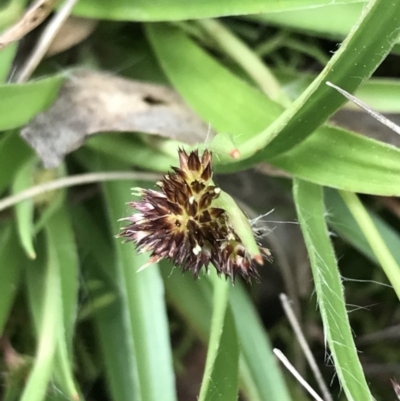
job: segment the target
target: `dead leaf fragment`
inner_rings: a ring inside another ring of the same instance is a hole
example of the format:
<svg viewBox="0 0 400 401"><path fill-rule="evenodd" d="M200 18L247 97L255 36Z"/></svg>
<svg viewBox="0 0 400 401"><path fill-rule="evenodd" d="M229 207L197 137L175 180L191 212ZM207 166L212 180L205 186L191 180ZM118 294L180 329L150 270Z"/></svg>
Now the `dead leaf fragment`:
<svg viewBox="0 0 400 401"><path fill-rule="evenodd" d="M68 49L78 44L87 38L94 30L98 24L98 20L80 17L70 16L61 27L56 35L47 51L46 56L50 56L59 53Z"/></svg>
<svg viewBox="0 0 400 401"><path fill-rule="evenodd" d="M4 33L0 35L0 49L15 41L19 40L43 22L50 13L58 1L59 0L38 0L29 8L18 22L11 27L7 29Z"/></svg>
<svg viewBox="0 0 400 401"><path fill-rule="evenodd" d="M139 132L159 135L191 144L203 142L209 130L207 125L192 111L175 91L165 86L130 80L109 74L86 70L79 70L62 86L58 97L54 103L49 109L35 117L21 132L21 136L32 146L43 162L46 168L53 168L59 165L65 155L80 147L88 135L103 132Z"/></svg>

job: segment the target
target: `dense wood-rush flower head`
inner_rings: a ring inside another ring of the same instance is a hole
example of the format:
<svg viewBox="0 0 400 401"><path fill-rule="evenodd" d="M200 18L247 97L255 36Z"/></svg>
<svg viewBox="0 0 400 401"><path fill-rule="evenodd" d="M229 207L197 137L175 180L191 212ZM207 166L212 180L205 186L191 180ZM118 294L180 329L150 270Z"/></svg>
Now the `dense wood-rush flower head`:
<svg viewBox="0 0 400 401"><path fill-rule="evenodd" d="M120 231L120 236L135 242L139 252L151 252L151 257L147 265L165 258L171 261L176 266L181 266L184 271L192 270L196 278L203 266L207 269L210 264L214 265L218 273L230 277L233 281L238 273L247 280L259 276L254 263L263 264L263 259L271 257L269 250L261 246L258 241L258 232L253 232L246 219L256 251L255 253L250 251L238 233L228 211L221 200L223 192L212 182L212 153L206 149L200 157L198 151L193 151L188 154L181 148L179 154L180 168L173 167L173 172L166 175L157 184L159 191L148 189L135 188L136 193L142 197L140 201L130 202L130 206L139 212L124 219L130 223Z"/></svg>

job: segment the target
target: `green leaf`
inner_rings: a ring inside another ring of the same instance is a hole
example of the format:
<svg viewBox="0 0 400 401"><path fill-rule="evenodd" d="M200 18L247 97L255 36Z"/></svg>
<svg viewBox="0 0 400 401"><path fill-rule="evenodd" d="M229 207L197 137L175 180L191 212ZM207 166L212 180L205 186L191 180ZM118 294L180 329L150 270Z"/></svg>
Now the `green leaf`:
<svg viewBox="0 0 400 401"><path fill-rule="evenodd" d="M174 86L183 96L192 108L221 133L229 133L237 143L241 138L254 135L278 116L282 108L271 101L265 96L235 76L219 64L179 30L162 24L147 25L147 33L161 64ZM226 152L227 146L223 140L218 150L211 142L211 149L214 150L216 168L223 171L230 171L248 167L259 161L266 161L306 180L323 185L358 192L392 195L400 193L400 151L393 147L334 127L326 126L320 128L312 135L293 149L280 156L267 160L261 153L243 163L236 163L229 166L221 166L221 162L234 161ZM220 133L216 139L223 137Z"/></svg>
<svg viewBox="0 0 400 401"><path fill-rule="evenodd" d="M97 331L99 345L101 349L109 391L113 400L124 401L140 400L137 367L134 354L132 335L127 314L126 294L121 285L121 267L114 261L113 244L111 239L105 237L105 230L91 214L80 206L73 209L74 223L79 243L83 251L88 257L83 260L83 272L85 280L85 285L88 291ZM105 299L109 301L104 305L101 301ZM101 307L96 306L101 303Z"/></svg>
<svg viewBox="0 0 400 401"><path fill-rule="evenodd" d="M382 113L400 113L400 103L398 95L400 88L400 80L398 79L376 77L370 79L359 87L354 94L358 98L372 108ZM285 87L285 91L291 99L297 98L312 82L316 78L315 74L299 72L282 72L274 70L279 80ZM360 111L359 107L348 101L345 108Z"/></svg>
<svg viewBox="0 0 400 401"><path fill-rule="evenodd" d="M12 62L15 56L17 48L17 43L14 43L1 50L0 55L0 82L4 82L6 79L11 69Z"/></svg>
<svg viewBox="0 0 400 401"><path fill-rule="evenodd" d="M396 38L398 22L395 17L400 9L400 3L392 3L392 7L389 11L384 0L378 0L368 5L358 28L352 32L332 58L324 70L293 105L272 124L282 109L267 100L248 101L247 96L256 98L255 93L251 93L244 83L239 84L237 78L229 77L222 68L176 29L160 24L147 25L147 32L161 64L174 85L195 109L219 131L231 133L237 148L231 145L223 155L228 161L236 149L236 158L246 158L254 154L279 134L264 151L257 156L258 161L285 151L301 142L329 117L345 100L332 91L325 85L325 81L329 80L350 91L355 89L363 79L370 75L388 53ZM239 117L246 114L247 108L249 117L254 121L247 129L242 127L245 123L233 125ZM221 107L219 111L225 118L225 127L220 119L213 118L209 104ZM370 34L372 27L381 27L382 18L386 21L385 29L374 35ZM258 109L270 118L257 118ZM325 104L323 109L315 113L316 105ZM185 55L184 65L176 65L182 62L182 54ZM197 75L198 79L193 81L193 75ZM210 91L206 99L205 91ZM217 74L211 76L210 70ZM360 53L359 49L368 49ZM226 122L227 117L233 120ZM259 126L265 126L260 131ZM261 93L257 96L264 98ZM374 57L369 56L374 52Z"/></svg>
<svg viewBox="0 0 400 401"><path fill-rule="evenodd" d="M275 13L268 13L249 16L254 21L265 22L277 26L286 27L292 30L298 30L321 35L330 39L335 38L343 38L348 34L356 23L361 14L362 8L366 5L362 2L352 3L346 3L342 2L337 4L330 4L318 7L301 10L292 10Z"/></svg>
<svg viewBox="0 0 400 401"><path fill-rule="evenodd" d="M241 372L247 371L252 383L244 383L248 388L252 388L253 392L251 400L270 400L290 401L291 399L282 374L279 368L266 332L256 310L252 301L241 284L237 283L230 293L230 304L234 317L240 343L241 357Z"/></svg>
<svg viewBox="0 0 400 401"><path fill-rule="evenodd" d="M45 267L40 259L27 268L28 278L28 289L29 297L34 319L37 323L38 333L37 337L38 347L34 363L21 397L21 401L40 401L45 398L47 387L50 380L53 369L53 365L61 321L60 278L59 263L53 242L54 238L47 238L47 259Z"/></svg>
<svg viewBox="0 0 400 401"><path fill-rule="evenodd" d="M111 1L101 0L81 0L74 9L74 14L91 18L121 20L150 21L181 20L235 15L250 14L264 12L271 12L302 8L314 7L332 3L328 0L285 0L284 2L276 0L263 1L261 0L254 0L250 2L244 2L240 0L219 0L221 1L205 0L188 3L184 0L154 0L151 2L144 0L137 0L133 4L126 0L115 0ZM349 2L358 0L348 0Z"/></svg>
<svg viewBox="0 0 400 401"><path fill-rule="evenodd" d="M339 192L366 238L369 244L396 293L400 299L400 269L399 265L391 253L388 247L379 232L379 231L367 211L362 204L357 195L346 191Z"/></svg>
<svg viewBox="0 0 400 401"><path fill-rule="evenodd" d="M33 199L29 199L15 205L15 210L16 214L18 235L20 239L21 245L29 258L34 259L36 258L33 242L33 225L34 203ZM36 162L36 158L31 158L21 166L15 178L12 188L13 195L32 186L34 169Z"/></svg>
<svg viewBox="0 0 400 401"><path fill-rule="evenodd" d="M0 32L5 30L19 19L25 8L27 0L9 0L5 6L0 8Z"/></svg>
<svg viewBox="0 0 400 401"><path fill-rule="evenodd" d="M295 176L314 183L355 192L392 196L400 194L400 150L394 147L342 129L325 126L320 129L295 148L269 161L273 165L291 173Z"/></svg>
<svg viewBox="0 0 400 401"><path fill-rule="evenodd" d="M212 288L208 280L195 281L188 274L184 275L180 270L172 266L164 260L160 262L160 272L163 278L168 300L179 313L185 318L185 322L193 329L203 342L207 341L209 336L209 332L211 325L212 303Z"/></svg>
<svg viewBox="0 0 400 401"><path fill-rule="evenodd" d="M57 257L60 269L61 285L62 306L65 335L70 356L72 356L72 343L75 327L77 311L78 293L78 283L79 265L77 252L74 235L71 225L69 214L65 204L46 222L46 227L47 235L57 240L51 243L54 247L54 252Z"/></svg>
<svg viewBox="0 0 400 401"><path fill-rule="evenodd" d="M213 271L212 276L214 290L213 311L210 336L207 354L206 364L200 391L199 401L221 400L222 401L237 400L238 394L238 366L239 354L236 331L233 318L228 305L229 291L231 283L219 277Z"/></svg>
<svg viewBox="0 0 400 401"><path fill-rule="evenodd" d="M121 240L116 240L115 244L118 263L121 265L122 272L120 285L125 288L127 299L127 311L130 328L132 333L140 385L140 393L142 401L161 400L175 400L175 380L172 365L171 347L169 340L169 332L165 306L163 285L158 269L154 266L150 267L139 273L136 272L147 260L147 255L137 255L131 245L123 244ZM126 183L113 182L104 184L107 205L112 233L117 234L119 230L118 220L127 214L126 204L130 199L130 191ZM122 168L119 163L103 161L102 167L108 169Z"/></svg>
<svg viewBox="0 0 400 401"><path fill-rule="evenodd" d="M326 338L332 355L339 380L349 401L372 400L357 353L352 335L344 299L343 288L335 257L324 218L325 212L321 187L295 178L293 186L294 198L298 217L310 260L318 304L320 309Z"/></svg>
<svg viewBox="0 0 400 401"><path fill-rule="evenodd" d="M28 158L32 156L32 151L28 146L19 136L17 132L9 132L4 134L0 140L0 158L3 168L0 169L0 192L2 192L5 188L11 184L16 173L21 166Z"/></svg>
<svg viewBox="0 0 400 401"><path fill-rule="evenodd" d="M234 316L240 350L240 380L242 388L248 399L255 401L273 399L284 401L291 401L282 376L278 367L265 331L252 302L241 284L236 282L235 287L231 289L229 302ZM171 274L171 266L166 263L161 263L161 269L168 297L173 306L184 318L188 325L192 327L203 342L207 342L212 312L212 290L209 280L200 279L196 281L188 274L184 275L176 268Z"/></svg>
<svg viewBox="0 0 400 401"><path fill-rule="evenodd" d="M108 156L114 159L129 165L156 171L167 171L173 162L176 160L156 150L154 150L137 138L132 135L128 137L117 134L112 134L98 135L88 140L85 146L90 149Z"/></svg>
<svg viewBox="0 0 400 401"><path fill-rule="evenodd" d="M60 314L63 318L59 321L57 345L54 363L54 376L60 387L64 392L67 397L73 400L79 399L79 394L74 382L73 376L72 357L72 342L76 317L78 289L78 262L74 239L69 219L66 209L62 207L46 223L46 230L48 247L53 247L52 253L56 259L59 266L61 298L60 301Z"/></svg>
<svg viewBox="0 0 400 401"><path fill-rule="evenodd" d="M230 134L235 144L242 144L262 131L268 126L282 113L284 109L255 88L231 73L178 29L166 24L146 24L146 31L151 44L164 71L173 85L193 109L218 132ZM235 161L229 153L230 148L221 145L218 149L213 149L214 140L210 146L217 154L222 163L231 163ZM254 152L261 148L257 147ZM217 139L221 136L217 135Z"/></svg>
<svg viewBox="0 0 400 401"><path fill-rule="evenodd" d="M234 230L239 237L250 257L258 262L262 262L263 256L261 255L259 247L254 236L253 230L247 217L239 207L234 199L227 193L221 190L221 191L217 199L213 200L213 206L225 210Z"/></svg>
<svg viewBox="0 0 400 401"><path fill-rule="evenodd" d="M343 200L337 191L326 187L325 192L325 201L326 207L329 212L327 218L329 224L339 236L348 242L374 263L379 264L377 258L352 214L350 212ZM396 261L400 266L400 247L398 246L400 239L398 233L375 213L369 210L369 214L373 222Z"/></svg>
<svg viewBox="0 0 400 401"><path fill-rule="evenodd" d="M6 84L0 85L0 131L21 127L26 124L35 116L50 106L55 99L61 86L65 80L65 76L61 75L54 75L54 76L22 84Z"/></svg>
<svg viewBox="0 0 400 401"><path fill-rule="evenodd" d="M268 128L245 144L245 148L251 150L256 145L265 145L264 138L273 139L263 153L266 157L270 158L288 150L297 145L328 119L345 101L327 86L324 82L329 81L345 89L349 92L353 92L361 83L371 75L387 55L398 38L398 28L400 24L400 2L389 3L385 0L374 0L367 3L358 23L349 34L324 69L302 95Z"/></svg>
<svg viewBox="0 0 400 401"><path fill-rule="evenodd" d="M21 256L18 240L12 227L9 223L5 228L3 225L0 235L0 244L2 251L0 254L0 295L0 336L3 331L4 326L7 320L16 294L19 288L23 264L23 260Z"/></svg>

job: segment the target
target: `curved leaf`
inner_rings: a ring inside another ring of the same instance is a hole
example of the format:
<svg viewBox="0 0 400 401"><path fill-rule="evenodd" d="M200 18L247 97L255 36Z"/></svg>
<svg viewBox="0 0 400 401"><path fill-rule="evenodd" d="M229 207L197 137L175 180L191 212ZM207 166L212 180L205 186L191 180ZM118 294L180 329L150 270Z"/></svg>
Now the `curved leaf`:
<svg viewBox="0 0 400 401"><path fill-rule="evenodd" d="M242 285L238 283L231 290L229 299L231 310L233 314L240 347L240 378L241 390L245 393L247 398L256 401L273 399L274 400L287 401L291 399L279 368L277 364L265 331L258 317L254 306ZM169 300L184 318L188 325L192 327L204 342L207 340L207 334L209 330L212 310L212 290L209 280L199 280L195 282L189 275L184 275L176 269L171 273L171 266L166 263L162 263L161 273L163 276Z"/></svg>
<svg viewBox="0 0 400 401"><path fill-rule="evenodd" d="M327 218L329 224L339 236L348 242L374 263L379 264L377 258L352 214L337 191L326 187L325 192L325 202L328 213ZM400 242L400 238L397 232L379 216L375 212L369 211L370 218L371 218L385 242L386 245L390 250L397 263L400 265L400 248L398 245Z"/></svg>
<svg viewBox="0 0 400 401"><path fill-rule="evenodd" d="M21 401L39 401L43 400L46 394L47 387L50 382L59 332L61 311L60 294L60 278L59 265L52 238L47 238L48 243L46 267L42 265L41 260L31 266L27 269L28 273L28 283L29 297L33 315L37 328L38 348L34 363L21 397Z"/></svg>
<svg viewBox="0 0 400 401"><path fill-rule="evenodd" d="M346 191L341 191L340 193L348 208L352 214L363 233L386 275L394 289L399 299L400 299L400 267L380 234L378 229L371 217L360 201L356 194Z"/></svg>
<svg viewBox="0 0 400 401"><path fill-rule="evenodd" d="M0 192L1 192L12 183L15 175L19 168L26 162L28 158L32 156L32 151L24 141L18 136L17 132L9 132L3 135L0 141L0 159L2 163L2 167L0 170Z"/></svg>
<svg viewBox="0 0 400 401"><path fill-rule="evenodd" d="M398 95L400 90L400 79L377 77L370 79L359 87L356 91L354 95L372 108L382 113L400 113L400 100ZM312 82L316 78L315 74L299 72L282 72L274 70L279 80L285 87L285 91L292 100L298 97ZM360 111L359 107L348 101L345 108Z"/></svg>
<svg viewBox="0 0 400 401"><path fill-rule="evenodd" d="M184 20L188 19L203 18L260 13L261 12L271 12L294 9L313 7L333 3L329 0L284 0L286 1L272 0L267 1L259 0L254 0L250 2L244 2L240 0L205 0L189 3L185 0L154 0L150 2L145 0L137 0L133 3L128 0L115 0L111 1L103 0L81 0L74 9L74 14L92 18L120 20L150 21ZM358 0L348 0L349 2Z"/></svg>
<svg viewBox="0 0 400 401"><path fill-rule="evenodd" d="M9 315L10 310L21 281L23 262L21 255L17 238L12 227L8 225L9 226L3 227L0 236L0 244L2 251L0 254L0 274L1 278L0 283L0 336L3 331L3 329Z"/></svg>
<svg viewBox="0 0 400 401"><path fill-rule="evenodd" d="M393 196L400 195L400 149L338 128L326 126L321 128L298 146L280 156L270 159L270 163L291 173L295 176L314 183L355 192Z"/></svg>
<svg viewBox="0 0 400 401"><path fill-rule="evenodd" d="M324 331L335 365L340 382L349 401L369 400L373 399L369 390L358 356L348 319L340 275L324 218L325 212L321 187L295 178L293 186L293 190L297 213L310 259L315 287L324 327Z"/></svg>
<svg viewBox="0 0 400 401"><path fill-rule="evenodd" d="M66 77L60 75L56 75L51 77L22 84L6 84L0 85L0 131L16 128L25 125L36 115L51 105L57 95L59 89Z"/></svg>
<svg viewBox="0 0 400 401"><path fill-rule="evenodd" d="M34 199L29 199L15 205L15 209L18 233L20 239L21 245L30 259L35 259L36 255L33 244L34 228L33 220L34 214ZM26 163L22 164L16 176L12 187L12 191L14 194L27 189L32 186L34 169L36 162L36 158L31 158Z"/></svg>
<svg viewBox="0 0 400 401"><path fill-rule="evenodd" d="M240 342L240 346L242 358L241 365L249 372L249 376L253 383L256 399L263 400L270 400L290 401L291 399L289 392L275 357L272 351L272 347L261 322L254 305L242 285L239 283L230 291L230 301L231 309L233 313Z"/></svg>
<svg viewBox="0 0 400 401"><path fill-rule="evenodd" d="M74 328L76 317L78 281L78 266L76 250L69 220L65 208L60 208L47 222L45 227L47 236L48 248L52 247L51 252L57 260L59 266L60 286L59 302L60 310L59 312L62 317L59 321L56 352L54 362L54 376L60 387L68 398L75 400L79 399L79 394L74 382L72 362L72 344Z"/></svg>
<svg viewBox="0 0 400 401"><path fill-rule="evenodd" d="M213 278L212 276L214 291L213 312L206 364L199 396L199 401L236 401L238 396L238 374L239 352L235 324L228 304L229 294L231 283L213 273Z"/></svg>
<svg viewBox="0 0 400 401"><path fill-rule="evenodd" d="M260 92L235 76L177 29L161 24L147 25L147 33L162 66L175 87L201 116L220 132L229 133L238 142L259 132L260 128L269 124L278 116L283 109ZM244 162L222 167L220 163L228 162L232 163L235 159L226 154L226 142L217 148L211 142L211 148L216 154L215 163L218 170L231 171L251 166L257 162L266 161L299 177L319 184L357 192L391 195L400 194L400 151L393 147L335 127L324 126L296 147L280 156L269 159L265 158L261 152ZM219 133L216 139L225 137Z"/></svg>
<svg viewBox="0 0 400 401"><path fill-rule="evenodd" d="M365 7L358 23L352 30L323 70L313 82L291 106L268 128L245 144L245 148L252 149L256 144L261 145L264 138L273 139L263 153L267 157L272 157L287 151L301 142L330 117L345 102L324 83L329 81L345 89L349 92L353 92L360 84L372 74L389 52L399 37L400 13L400 2L389 3L385 0L375 0L369 2ZM319 104L318 113L314 112Z"/></svg>

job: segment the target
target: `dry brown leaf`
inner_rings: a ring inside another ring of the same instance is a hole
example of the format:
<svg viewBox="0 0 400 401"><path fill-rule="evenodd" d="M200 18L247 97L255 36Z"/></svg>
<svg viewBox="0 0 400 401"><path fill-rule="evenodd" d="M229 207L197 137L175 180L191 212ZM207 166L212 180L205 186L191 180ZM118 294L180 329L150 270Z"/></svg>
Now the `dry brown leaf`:
<svg viewBox="0 0 400 401"><path fill-rule="evenodd" d="M79 43L86 39L94 30L98 24L98 20L80 17L70 16L66 21L61 27L47 51L46 56L50 56L61 52L66 50Z"/></svg>
<svg viewBox="0 0 400 401"><path fill-rule="evenodd" d="M80 147L88 135L103 132L140 132L159 135L191 144L203 142L209 127L192 111L175 91L165 86L146 83L126 79L109 74L86 70L79 70L67 80L61 89L58 97L54 103L49 109L35 117L21 132L21 136L33 147L43 162L46 168L54 168L62 161L65 155Z"/></svg>
<svg viewBox="0 0 400 401"><path fill-rule="evenodd" d="M18 22L11 27L7 29L4 33L0 35L0 50L6 46L11 43L20 39L39 25L43 22L50 13L58 0L38 0L29 8Z"/></svg>

